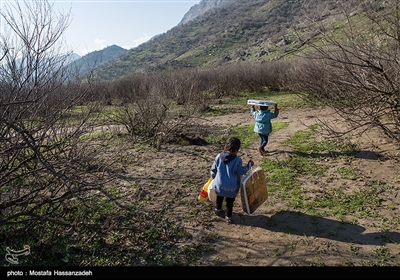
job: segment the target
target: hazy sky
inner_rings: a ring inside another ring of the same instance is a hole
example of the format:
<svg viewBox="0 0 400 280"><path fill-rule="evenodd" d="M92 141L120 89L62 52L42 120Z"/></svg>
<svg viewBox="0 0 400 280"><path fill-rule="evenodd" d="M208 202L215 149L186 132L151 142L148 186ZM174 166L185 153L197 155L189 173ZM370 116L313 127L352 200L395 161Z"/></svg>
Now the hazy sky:
<svg viewBox="0 0 400 280"><path fill-rule="evenodd" d="M106 1L98 0L54 0L48 2L54 2L54 8L59 8L66 13L71 7L71 23L67 29L65 35L66 41L72 50L82 56L92 51L99 50L115 44L126 49L131 49L148 40L152 37L166 32L178 24L189 9L200 2L200 0L120 0L110 0Z"/></svg>

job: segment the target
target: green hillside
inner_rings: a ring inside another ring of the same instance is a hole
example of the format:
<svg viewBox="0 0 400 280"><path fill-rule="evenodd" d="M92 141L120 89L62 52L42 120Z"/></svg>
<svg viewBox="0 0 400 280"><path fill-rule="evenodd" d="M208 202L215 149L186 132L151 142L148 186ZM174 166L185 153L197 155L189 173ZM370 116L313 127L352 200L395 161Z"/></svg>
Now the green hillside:
<svg viewBox="0 0 400 280"><path fill-rule="evenodd" d="M141 45L128 51L125 55L101 68L97 73L97 77L101 80L109 80L118 78L132 72L157 71L174 68L197 67L214 67L219 65L246 62L260 63L259 62L291 58L303 45L297 36L306 20L312 19L320 24L330 25L341 20L342 11L336 1L329 0L317 1L258 0L250 1L233 1L229 4L209 11L204 14L185 24L179 25ZM360 1L346 1L350 6L358 3Z"/></svg>

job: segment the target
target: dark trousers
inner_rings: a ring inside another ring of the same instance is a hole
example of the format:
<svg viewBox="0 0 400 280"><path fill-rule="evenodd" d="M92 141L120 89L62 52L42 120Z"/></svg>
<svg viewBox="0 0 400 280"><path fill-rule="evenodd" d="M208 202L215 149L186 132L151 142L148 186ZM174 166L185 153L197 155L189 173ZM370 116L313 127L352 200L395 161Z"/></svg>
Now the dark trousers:
<svg viewBox="0 0 400 280"><path fill-rule="evenodd" d="M264 151L265 151L264 149L267 144L268 144L269 136L268 134L258 134L260 138L260 148Z"/></svg>
<svg viewBox="0 0 400 280"><path fill-rule="evenodd" d="M222 209L222 205L224 198L225 198L226 202L226 216L228 217L232 217L233 207L233 203L234 205L235 198L223 197L224 196L217 196L216 203L216 208L218 209Z"/></svg>

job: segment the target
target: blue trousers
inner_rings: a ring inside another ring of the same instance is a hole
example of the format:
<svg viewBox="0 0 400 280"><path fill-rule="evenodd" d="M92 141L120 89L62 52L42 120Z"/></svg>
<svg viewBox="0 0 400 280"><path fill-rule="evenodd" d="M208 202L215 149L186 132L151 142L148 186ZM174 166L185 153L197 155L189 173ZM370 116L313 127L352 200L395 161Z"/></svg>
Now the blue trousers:
<svg viewBox="0 0 400 280"><path fill-rule="evenodd" d="M266 150L264 150L267 144L268 144L269 136L268 134L258 134L260 138L260 148L264 151Z"/></svg>

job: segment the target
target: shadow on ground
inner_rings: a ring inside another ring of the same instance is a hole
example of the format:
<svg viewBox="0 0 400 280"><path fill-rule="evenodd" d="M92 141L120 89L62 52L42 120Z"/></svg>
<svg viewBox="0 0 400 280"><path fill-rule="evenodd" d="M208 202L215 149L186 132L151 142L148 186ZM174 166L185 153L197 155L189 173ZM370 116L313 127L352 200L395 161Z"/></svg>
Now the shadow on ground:
<svg viewBox="0 0 400 280"><path fill-rule="evenodd" d="M364 227L351 223L344 222L317 216L291 211L281 211L269 217L265 215L239 215L234 223L252 227L259 227L269 231L280 232L302 236L311 236L358 244L373 245L383 246L388 243L400 243L400 232L374 232L364 233L365 229Z"/></svg>

